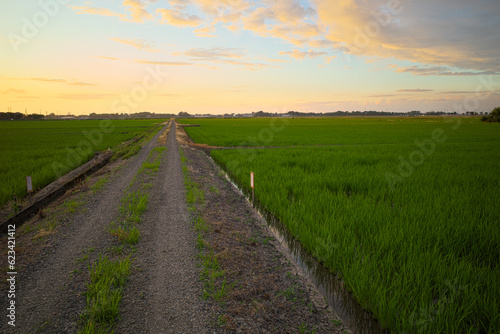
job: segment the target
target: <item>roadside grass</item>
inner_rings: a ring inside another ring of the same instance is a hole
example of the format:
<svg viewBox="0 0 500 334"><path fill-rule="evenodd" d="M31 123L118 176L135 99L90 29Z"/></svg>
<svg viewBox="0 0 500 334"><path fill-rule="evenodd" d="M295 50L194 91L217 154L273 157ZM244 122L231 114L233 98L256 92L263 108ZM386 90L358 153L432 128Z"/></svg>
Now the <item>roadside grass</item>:
<svg viewBox="0 0 500 334"><path fill-rule="evenodd" d="M129 146L124 146L116 150L112 158L111 157L111 161L114 161L120 158L121 158L125 160L133 156L139 152L141 148L141 144L137 142Z"/></svg>
<svg viewBox="0 0 500 334"><path fill-rule="evenodd" d="M204 284L202 298L206 299L211 298L216 302L223 303L226 296L230 289L234 287L235 283L230 284L226 280L225 271L220 268L217 255L214 252L209 243L205 238L206 233L210 231L210 227L205 221L203 217L196 212L205 205L205 199L204 192L198 184L190 179L189 170L186 164L187 160L184 154L182 147L179 147L184 178L184 183L186 191L186 202L190 211L194 214L192 221L193 228L197 234L196 246L199 251L198 255L199 265L202 269L200 275L200 279Z"/></svg>

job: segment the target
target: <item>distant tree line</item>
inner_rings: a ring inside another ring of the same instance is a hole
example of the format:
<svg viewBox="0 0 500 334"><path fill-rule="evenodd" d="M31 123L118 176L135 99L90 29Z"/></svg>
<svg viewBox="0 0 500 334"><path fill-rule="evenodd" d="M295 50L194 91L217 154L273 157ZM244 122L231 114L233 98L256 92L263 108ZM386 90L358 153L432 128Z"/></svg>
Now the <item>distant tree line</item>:
<svg viewBox="0 0 500 334"><path fill-rule="evenodd" d="M53 113L47 116L40 114L29 114L18 112L0 112L0 120L30 120L53 119L66 119L70 118L87 119L133 119L142 118L140 119L149 118L171 118L175 116L174 114L158 114L147 112L143 112L131 114L100 114L92 113L87 116L73 116L69 115L57 116Z"/></svg>
<svg viewBox="0 0 500 334"><path fill-rule="evenodd" d="M28 114L28 115L18 112L0 112L0 120L24 120L22 119L32 120L43 119L44 117L43 115L37 114Z"/></svg>
<svg viewBox="0 0 500 334"><path fill-rule="evenodd" d="M345 111L341 111L322 113L307 113L295 111L289 111L287 114L293 117L313 117L346 116L417 116L426 115L430 116L451 115L457 115L457 112L452 112L432 111L424 113L419 111L401 112L376 111L370 110L368 111L351 111L353 112ZM255 114L262 113L260 112Z"/></svg>
<svg viewBox="0 0 500 334"><path fill-rule="evenodd" d="M159 114L148 112L138 112L140 113L126 114L117 114L119 113L114 114L108 113L104 114L100 114L92 113L87 117L90 119L131 119L158 118L171 118L175 116L174 114Z"/></svg>
<svg viewBox="0 0 500 334"><path fill-rule="evenodd" d="M490 114L481 118L481 121L486 122L500 122L500 107L495 107L490 113Z"/></svg>

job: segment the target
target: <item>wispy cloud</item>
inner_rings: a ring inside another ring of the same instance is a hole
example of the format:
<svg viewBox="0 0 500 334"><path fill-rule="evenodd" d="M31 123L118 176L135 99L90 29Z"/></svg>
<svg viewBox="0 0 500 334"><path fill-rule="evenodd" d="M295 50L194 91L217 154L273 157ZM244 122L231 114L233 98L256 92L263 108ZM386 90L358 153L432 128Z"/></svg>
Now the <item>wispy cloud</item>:
<svg viewBox="0 0 500 334"><path fill-rule="evenodd" d="M3 91L2 94L22 94L26 92L25 90L21 89L7 89Z"/></svg>
<svg viewBox="0 0 500 334"><path fill-rule="evenodd" d="M65 84L75 86L98 86L95 84L85 82L73 81L69 81L64 79L48 78L14 78L10 77L5 79L12 80L17 80L38 81L43 82L54 83Z"/></svg>
<svg viewBox="0 0 500 334"><path fill-rule="evenodd" d="M95 58L98 58L112 60L117 60L120 59L115 57L99 56L95 56Z"/></svg>
<svg viewBox="0 0 500 334"><path fill-rule="evenodd" d="M194 65L193 63L187 62L179 62L165 61L145 60L140 59L136 59L135 61L136 63L145 64L159 65L170 66L185 66Z"/></svg>
<svg viewBox="0 0 500 334"><path fill-rule="evenodd" d="M213 26L209 26L207 27L201 28L194 30L195 35L199 37L213 38L217 36L215 35L214 35L216 28Z"/></svg>
<svg viewBox="0 0 500 334"><path fill-rule="evenodd" d="M426 76L430 75L447 76L468 76L489 75L493 75L500 74L500 71L485 71L463 70L450 68L449 66L430 66L416 65L405 67L403 67L393 64L388 66L393 69L396 73L410 73L416 75L421 75Z"/></svg>
<svg viewBox="0 0 500 334"><path fill-rule="evenodd" d="M328 55L328 53L324 52L319 52L312 50L307 51L303 51L296 49L292 50L294 51L282 51L278 53L281 55L286 55L290 56L290 57L298 60L302 60L306 58L315 58Z"/></svg>
<svg viewBox="0 0 500 334"><path fill-rule="evenodd" d="M217 60L217 62L230 65L242 66L247 69L250 70L261 70L267 68L279 68L278 66L270 65L259 63L248 62L242 61L232 60L228 60L222 59L224 60Z"/></svg>
<svg viewBox="0 0 500 334"><path fill-rule="evenodd" d="M292 61L280 59L274 59L266 57L260 56L259 59L262 59L266 61L275 62L285 63L289 63Z"/></svg>
<svg viewBox="0 0 500 334"><path fill-rule="evenodd" d="M85 6L70 6L70 8L74 10L77 14L97 15L101 16L118 17L123 20L126 20L126 15L124 14L114 12L109 9L97 7Z"/></svg>
<svg viewBox="0 0 500 334"><path fill-rule="evenodd" d="M194 61L206 61L230 65L241 66L250 70L260 70L266 68L276 68L277 66L260 63L252 62L246 59L246 51L240 48L234 48L214 47L206 49L204 48L191 49L182 53L177 53L173 55L184 55L190 57Z"/></svg>
<svg viewBox="0 0 500 334"><path fill-rule="evenodd" d="M488 93L492 93L489 91L443 91L445 92L440 92L437 94L444 94L448 95L455 94L462 94L460 95L469 94L475 94Z"/></svg>
<svg viewBox="0 0 500 334"><path fill-rule="evenodd" d="M430 89L401 89L397 91L399 92L416 93L427 92L431 92L434 90Z"/></svg>
<svg viewBox="0 0 500 334"><path fill-rule="evenodd" d="M113 94L60 94L55 97L59 99L74 100L85 100L102 99L113 96L116 96Z"/></svg>
<svg viewBox="0 0 500 334"><path fill-rule="evenodd" d="M109 39L119 43L131 46L136 48L140 50L145 50L151 52L159 52L160 50L155 49L156 43L151 41L143 40L145 39L129 39L113 38L109 38Z"/></svg>
<svg viewBox="0 0 500 334"><path fill-rule="evenodd" d="M240 59L244 57L245 53L244 49L235 48L213 47L214 48L205 49L203 48L191 49L183 53L186 56L198 59L209 60L232 59Z"/></svg>

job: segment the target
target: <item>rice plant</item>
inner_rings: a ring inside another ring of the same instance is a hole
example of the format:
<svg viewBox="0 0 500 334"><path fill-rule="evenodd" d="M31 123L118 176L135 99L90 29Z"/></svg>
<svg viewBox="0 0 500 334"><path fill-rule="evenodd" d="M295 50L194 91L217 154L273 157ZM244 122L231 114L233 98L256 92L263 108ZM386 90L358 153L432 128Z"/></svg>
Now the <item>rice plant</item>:
<svg viewBox="0 0 500 334"><path fill-rule="evenodd" d="M101 132L101 121L89 120L81 121L0 121L0 188L0 207L15 197L21 198L27 194L25 176L32 176L34 190L42 188L60 176L65 174L85 163L91 159L96 151L102 151L112 148L149 130L157 123L161 123L161 120L112 120L105 129Z"/></svg>
<svg viewBox="0 0 500 334"><path fill-rule="evenodd" d="M498 171L500 130L485 126L480 132L476 123L464 124L460 130L446 132L447 140L434 146L432 153L410 171L398 173L402 160L408 160L416 149L414 134L421 131L420 139L433 132L424 123L409 121L416 128L402 140L388 131L380 144L352 145L325 147L217 150L211 152L212 157L227 170L233 179L249 192L249 171L255 172L256 181L255 195L262 205L277 217L308 251L333 272L337 273L359 303L378 318L382 326L396 332L494 333L500 326L500 286L497 281L500 276L500 211L499 203L500 175ZM367 127L363 127L367 138L374 138ZM387 176L398 175L397 182Z"/></svg>

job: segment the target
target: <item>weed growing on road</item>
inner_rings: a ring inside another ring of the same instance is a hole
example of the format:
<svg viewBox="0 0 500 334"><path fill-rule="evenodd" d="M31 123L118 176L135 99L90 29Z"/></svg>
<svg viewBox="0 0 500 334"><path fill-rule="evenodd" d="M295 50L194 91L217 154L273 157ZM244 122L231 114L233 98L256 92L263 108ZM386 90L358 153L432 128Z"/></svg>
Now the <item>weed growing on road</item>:
<svg viewBox="0 0 500 334"><path fill-rule="evenodd" d="M91 186L91 190L95 193L96 193L101 190L104 185L109 181L109 175L107 175L100 178L100 179Z"/></svg>
<svg viewBox="0 0 500 334"><path fill-rule="evenodd" d="M309 329L309 328L307 324L301 324L298 329L301 334L312 334L316 333L316 329Z"/></svg>
<svg viewBox="0 0 500 334"><path fill-rule="evenodd" d="M201 190L200 185L189 178L189 170L186 164L187 160L181 147L179 149L181 157L182 169L184 177L184 183L186 191L186 201L189 207L189 211L196 211L196 204L203 205L205 202L205 196L203 190Z"/></svg>
<svg viewBox="0 0 500 334"><path fill-rule="evenodd" d="M205 232L209 230L209 227L204 220L203 217L200 216L194 220L195 228L196 231L199 232Z"/></svg>
<svg viewBox="0 0 500 334"><path fill-rule="evenodd" d="M82 203L81 198L77 199L73 199L65 201L63 205L65 209L65 212L69 214L74 214L77 210L79 208L83 205L83 201Z"/></svg>
<svg viewBox="0 0 500 334"><path fill-rule="evenodd" d="M151 128L147 134L137 138L136 141L129 145L123 145L118 147L115 151L115 153L111 160L113 161L119 158L127 159L137 154L145 143L149 142L152 137L157 133L159 129L162 125L158 124Z"/></svg>
<svg viewBox="0 0 500 334"><path fill-rule="evenodd" d="M88 248L88 249L84 251L82 257L76 259L76 262L82 262L86 261L89 257L89 256L95 249L95 247L91 247L93 248Z"/></svg>
<svg viewBox="0 0 500 334"><path fill-rule="evenodd" d="M283 296L286 300L297 301L298 297L296 289L297 288L296 285L294 285L290 287L283 291L278 293L277 296Z"/></svg>
<svg viewBox="0 0 500 334"><path fill-rule="evenodd" d="M232 284L227 284L225 276L225 271L220 268L218 261L218 257L213 252L211 249L207 254L203 254L203 252L200 252L200 258L203 268L200 277L203 282L204 280L204 289L202 297L206 299L210 297L219 302L223 301L224 298L232 287L234 287L234 283Z"/></svg>
<svg viewBox="0 0 500 334"><path fill-rule="evenodd" d="M227 315L221 315L217 317L216 325L217 324L220 328L221 326L221 328L225 326L227 321Z"/></svg>
<svg viewBox="0 0 500 334"><path fill-rule="evenodd" d="M110 234L116 236L121 243L132 245L137 244L140 238L140 232L135 225L140 224L142 216L147 208L149 197L147 190L151 188L153 179L159 169L163 152L167 149L164 147L156 147L150 153L147 159L143 163L133 179L121 200L121 204L120 208L121 216L119 220L111 224L109 230ZM131 189L136 188L135 191Z"/></svg>
<svg viewBox="0 0 500 334"><path fill-rule="evenodd" d="M124 242L128 244L134 245L138 243L140 237L140 233L139 230L135 227L133 227L129 232L127 237Z"/></svg>
<svg viewBox="0 0 500 334"><path fill-rule="evenodd" d="M122 260L112 261L101 255L98 260L89 266L91 281L87 286L88 290L85 294L87 299L87 307L82 316L82 319L85 325L82 330L78 332L79 334L88 333L104 333L112 330L116 323L119 311L119 303L122 297L123 288L130 274L131 261L130 256Z"/></svg>
<svg viewBox="0 0 500 334"><path fill-rule="evenodd" d="M117 237L119 241L123 243L124 244L134 245L138 243L140 237L140 233L138 229L135 227L130 228L132 229L127 229L121 226L117 226L119 227L111 228L109 230L110 234Z"/></svg>
<svg viewBox="0 0 500 334"><path fill-rule="evenodd" d="M214 193L219 194L219 189L215 187L212 185L210 185L209 188L210 191Z"/></svg>
<svg viewBox="0 0 500 334"><path fill-rule="evenodd" d="M141 217L147 209L149 195L147 191L152 183L161 163L162 153L167 149L163 147L154 148L137 173L121 199L120 216L116 221L111 223L108 230L111 235L115 236L121 242L121 246L114 246L109 249L110 253L121 258L113 261L101 255L98 261L89 266L91 281L87 286L87 307L82 315L83 323L79 334L94 333L108 333L112 332L118 318L120 302L125 284L130 274L131 255L137 251L134 245L138 244L140 237L140 230L136 227L141 221ZM124 248L125 244L129 246Z"/></svg>

